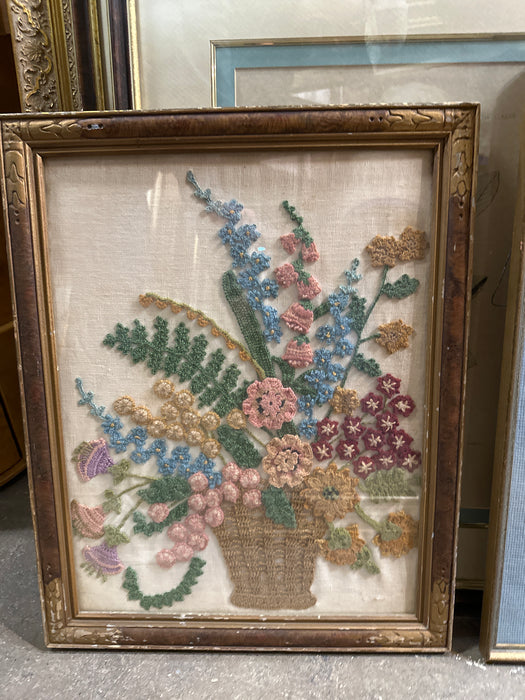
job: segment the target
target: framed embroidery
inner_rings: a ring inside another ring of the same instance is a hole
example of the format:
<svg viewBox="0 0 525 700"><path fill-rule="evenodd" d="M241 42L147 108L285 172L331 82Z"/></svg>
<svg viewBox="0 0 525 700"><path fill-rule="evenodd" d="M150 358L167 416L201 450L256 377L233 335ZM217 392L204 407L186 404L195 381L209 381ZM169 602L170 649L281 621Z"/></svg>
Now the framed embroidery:
<svg viewBox="0 0 525 700"><path fill-rule="evenodd" d="M3 190L7 206L46 635L49 645L145 648L441 651L450 645L468 296L472 188L476 166L477 107L468 105L421 107L246 110L27 117L3 122Z"/></svg>

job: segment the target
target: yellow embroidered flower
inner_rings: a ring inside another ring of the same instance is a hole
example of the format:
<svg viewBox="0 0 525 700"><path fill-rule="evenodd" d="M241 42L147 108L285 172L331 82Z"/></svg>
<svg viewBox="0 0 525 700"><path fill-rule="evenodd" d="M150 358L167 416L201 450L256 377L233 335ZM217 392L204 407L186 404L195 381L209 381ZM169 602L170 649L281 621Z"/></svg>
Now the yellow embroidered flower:
<svg viewBox="0 0 525 700"><path fill-rule="evenodd" d="M379 547L382 556L391 556L396 558L408 553L411 549L417 546L417 542L418 522L402 510L397 512L388 514L388 521L401 529L401 534L396 539L384 540L379 533L373 539L373 543Z"/></svg>
<svg viewBox="0 0 525 700"><path fill-rule="evenodd" d="M326 560L339 565L351 565L355 563L359 553L365 545L365 541L359 537L359 529L355 523L344 528L334 528L327 539L315 540L318 546L321 554Z"/></svg>
<svg viewBox="0 0 525 700"><path fill-rule="evenodd" d="M326 470L320 467L315 468L311 474L305 479L306 487L302 493L305 503L305 508L312 510L314 516L323 517L328 522L342 518L349 512L353 511L356 504L360 501L360 497L356 490L359 479L350 476L349 468L339 470L335 462L331 462Z"/></svg>
<svg viewBox="0 0 525 700"><path fill-rule="evenodd" d="M201 418L199 414L195 411L190 409L182 412L181 417L181 422L183 426L187 429L197 428L199 426Z"/></svg>
<svg viewBox="0 0 525 700"><path fill-rule="evenodd" d="M149 409L145 406L137 406L132 410L131 416L134 422L138 425L148 425L152 419L152 415Z"/></svg>
<svg viewBox="0 0 525 700"><path fill-rule="evenodd" d="M229 426L236 430L244 429L246 425L246 418L243 412L239 409L232 409L225 418Z"/></svg>
<svg viewBox="0 0 525 700"><path fill-rule="evenodd" d="M218 414L213 411L209 411L202 416L201 420L201 424L204 429L209 432L216 429L220 424L220 418Z"/></svg>
<svg viewBox="0 0 525 700"><path fill-rule="evenodd" d="M149 435L155 438L159 438L163 436L166 432L166 422L161 418L153 418L151 422L149 423L148 427L148 431Z"/></svg>
<svg viewBox="0 0 525 700"><path fill-rule="evenodd" d="M173 382L167 379L160 379L155 383L153 388L154 392L159 398L164 399L168 399L173 393L175 388Z"/></svg>
<svg viewBox="0 0 525 700"><path fill-rule="evenodd" d="M424 231L417 230L410 227L406 227L400 236L398 246L398 258L403 261L420 260L424 258L428 244L425 233Z"/></svg>
<svg viewBox="0 0 525 700"><path fill-rule="evenodd" d="M365 250L369 253L371 260L373 266L386 266L391 267L395 266L398 252L398 241L392 236L387 237L375 236Z"/></svg>
<svg viewBox="0 0 525 700"><path fill-rule="evenodd" d="M332 398L329 402L335 413L346 414L351 414L359 405L359 401L357 393L354 389L344 389L340 387L337 387Z"/></svg>
<svg viewBox="0 0 525 700"><path fill-rule="evenodd" d="M379 337L375 338L376 342L384 347L391 354L397 351L409 347L409 336L413 333L414 329L410 326L406 324L400 319L389 323L380 325L378 329L380 333Z"/></svg>
<svg viewBox="0 0 525 700"><path fill-rule="evenodd" d="M195 398L193 394L188 390L182 390L175 393L172 399L174 405L181 410L189 409L193 403Z"/></svg>
<svg viewBox="0 0 525 700"><path fill-rule="evenodd" d="M171 420L172 421L178 418L179 412L175 405L171 402L167 402L162 405L160 410L161 416L167 420Z"/></svg>
<svg viewBox="0 0 525 700"><path fill-rule="evenodd" d="M127 396L122 396L117 399L113 404L113 408L118 415L128 415L134 410L135 406L135 402L131 397Z"/></svg>
<svg viewBox="0 0 525 700"><path fill-rule="evenodd" d="M185 432L185 440L189 446L194 446L201 445L204 439L204 435L201 430L194 428Z"/></svg>
<svg viewBox="0 0 525 700"><path fill-rule="evenodd" d="M184 429L180 423L171 423L166 426L166 438L176 441L181 441L184 437Z"/></svg>
<svg viewBox="0 0 525 700"><path fill-rule="evenodd" d="M219 453L221 448L221 444L217 440L210 438L203 440L201 447L201 451L205 454L205 456L211 459L215 458Z"/></svg>
<svg viewBox="0 0 525 700"><path fill-rule="evenodd" d="M287 434L280 438L273 438L266 446L267 454L262 461L263 470L268 474L270 484L277 487L289 486L294 487L302 483L304 479L310 472L312 468L313 456L312 449L309 443L301 441L298 436Z"/></svg>

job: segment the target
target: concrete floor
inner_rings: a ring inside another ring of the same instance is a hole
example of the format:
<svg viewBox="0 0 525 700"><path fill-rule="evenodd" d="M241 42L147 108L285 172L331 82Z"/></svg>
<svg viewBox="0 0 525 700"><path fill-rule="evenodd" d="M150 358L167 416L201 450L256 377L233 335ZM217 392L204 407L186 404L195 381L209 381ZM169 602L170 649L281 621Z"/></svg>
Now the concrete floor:
<svg viewBox="0 0 525 700"><path fill-rule="evenodd" d="M106 697L113 699L145 700L163 698L182 700L198 698L257 700L265 698L285 698L295 700L345 698L402 700L427 698L520 699L525 699L525 666L488 666L483 663L477 645L479 626L479 605L462 605L456 616L456 630L453 653L438 656L412 655L304 655L209 653L78 651L46 650L43 644L34 546L29 505L27 480L24 476L0 490L0 661L0 698L32 700Z"/></svg>

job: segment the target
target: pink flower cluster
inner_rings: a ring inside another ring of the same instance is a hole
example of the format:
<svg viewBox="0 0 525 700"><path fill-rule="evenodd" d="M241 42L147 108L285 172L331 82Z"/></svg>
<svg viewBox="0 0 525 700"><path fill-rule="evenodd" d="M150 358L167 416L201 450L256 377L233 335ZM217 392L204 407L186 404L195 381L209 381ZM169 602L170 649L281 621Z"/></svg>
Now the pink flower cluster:
<svg viewBox="0 0 525 700"><path fill-rule="evenodd" d="M223 480L220 489L226 502L235 503L241 498L241 488L242 490L242 503L248 508L255 508L261 505L260 474L256 469L242 469L234 462L229 462L222 470Z"/></svg>
<svg viewBox="0 0 525 700"><path fill-rule="evenodd" d="M401 467L412 473L421 465L421 453L411 448L413 438L406 432L398 427L400 419L411 414L415 407L413 399L409 396L399 394L400 380L388 374L379 378L376 386L378 394L371 392L361 400L362 416L347 415L340 425L337 420L326 418L317 423L317 440L311 445L313 454L317 461L331 460L334 450L341 460L352 463L354 473L361 478L365 478L376 471Z"/></svg>

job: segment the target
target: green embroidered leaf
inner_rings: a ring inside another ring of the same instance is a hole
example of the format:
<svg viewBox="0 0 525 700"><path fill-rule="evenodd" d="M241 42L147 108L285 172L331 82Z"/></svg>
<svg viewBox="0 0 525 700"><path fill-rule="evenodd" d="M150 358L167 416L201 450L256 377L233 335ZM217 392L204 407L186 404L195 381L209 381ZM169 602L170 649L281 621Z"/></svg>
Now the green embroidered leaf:
<svg viewBox="0 0 525 700"><path fill-rule="evenodd" d="M390 298L402 299L407 297L416 291L419 285L419 280L410 277L406 274L403 274L398 280L393 283L384 283L382 290L383 294Z"/></svg>
<svg viewBox="0 0 525 700"><path fill-rule="evenodd" d="M129 543L130 541L128 536L116 527L111 526L107 525L109 526L104 526L104 534L105 542L110 546L117 546L121 544Z"/></svg>
<svg viewBox="0 0 525 700"><path fill-rule="evenodd" d="M191 379L200 368L202 363L206 356L206 351L208 342L204 335L200 334L192 339L190 350L188 352L186 360L181 365L177 372L180 379L183 382Z"/></svg>
<svg viewBox="0 0 525 700"><path fill-rule="evenodd" d="M137 511L132 515L135 523L133 531L135 534L142 533L147 537L151 537L154 534L161 532L168 526L185 518L188 513L188 506L187 499L172 508L166 518L161 522L157 523L152 521L148 521L146 517L141 513Z"/></svg>
<svg viewBox="0 0 525 700"><path fill-rule="evenodd" d="M368 494L375 503L385 500L394 500L404 496L414 496L415 493L410 486L407 472L400 468L396 467L387 471L378 471L372 474L360 483L360 489Z"/></svg>
<svg viewBox="0 0 525 700"><path fill-rule="evenodd" d="M261 456L245 433L234 429L227 425L222 425L217 428L218 440L222 445L231 455L240 467L245 468L257 468L261 460Z"/></svg>
<svg viewBox="0 0 525 700"><path fill-rule="evenodd" d="M352 319L354 329L358 334L362 331L366 322L366 314L365 309L367 302L366 298L360 297L355 293L351 298L346 315L350 319Z"/></svg>
<svg viewBox="0 0 525 700"><path fill-rule="evenodd" d="M189 336L189 328L182 322L174 329L174 345L173 345L167 349L164 364L164 372L168 377L176 373L181 360L185 358L189 350L190 345Z"/></svg>
<svg viewBox="0 0 525 700"><path fill-rule="evenodd" d="M281 358L276 356L272 356L272 361L280 368L281 374L281 381L284 386L290 387L292 386L295 374L295 369L287 362Z"/></svg>
<svg viewBox="0 0 525 700"><path fill-rule="evenodd" d="M105 500L102 504L103 509L105 513L109 513L113 511L120 515L122 505L121 498L110 489L104 490L104 496Z"/></svg>
<svg viewBox="0 0 525 700"><path fill-rule="evenodd" d="M321 317L330 311L330 304L328 300L326 300L313 309L314 319L315 320L319 319Z"/></svg>
<svg viewBox="0 0 525 700"><path fill-rule="evenodd" d="M131 465L128 459L123 459L109 467L108 471L112 475L114 483L117 484L125 479Z"/></svg>
<svg viewBox="0 0 525 700"><path fill-rule="evenodd" d="M180 501L188 497L191 493L191 489L188 483L184 478L176 476L167 476L154 482L145 489L138 490L138 494L142 499L148 503L165 503L175 501Z"/></svg>
<svg viewBox="0 0 525 700"><path fill-rule="evenodd" d="M304 375L300 375L299 377L296 377L291 385L292 390L299 395L307 395L312 393L312 386L308 383L304 377Z"/></svg>
<svg viewBox="0 0 525 700"><path fill-rule="evenodd" d="M295 529L297 525L294 511L287 497L282 489L270 485L261 495L267 517L277 524L281 524L290 529Z"/></svg>
<svg viewBox="0 0 525 700"><path fill-rule="evenodd" d="M351 569L356 570L364 567L368 573L375 574L381 573L378 567L373 560L372 555L368 547L366 545L358 552L356 561L350 567Z"/></svg>
<svg viewBox="0 0 525 700"><path fill-rule="evenodd" d="M147 364L152 374L155 374L163 367L164 359L168 346L169 337L168 324L166 320L159 316L155 318L153 325L155 330L149 350L149 354Z"/></svg>
<svg viewBox="0 0 525 700"><path fill-rule="evenodd" d="M380 367L376 361L372 358L366 359L361 353L357 353L354 357L353 364L355 368L362 372L367 374L372 377L376 377L381 375L382 371Z"/></svg>
<svg viewBox="0 0 525 700"><path fill-rule="evenodd" d="M229 270L222 276L222 284L225 297L234 314L247 346L252 356L262 369L266 376L272 376L272 361L265 341L253 310L249 304L242 288L239 284L233 271Z"/></svg>
<svg viewBox="0 0 525 700"><path fill-rule="evenodd" d="M146 359L151 346L147 339L147 331L144 325L137 320L136 319L130 334L131 350L130 354L133 362L136 363L147 360Z"/></svg>
<svg viewBox="0 0 525 700"><path fill-rule="evenodd" d="M193 557L184 576L178 586L162 594L148 595L143 594L139 586L137 572L129 566L124 574L123 588L128 591L128 600L138 600L143 609L148 610L152 607L159 609L163 607L171 606L175 602L183 601L185 596L190 594L193 588L202 574L206 562L198 557Z"/></svg>
<svg viewBox="0 0 525 700"><path fill-rule="evenodd" d="M287 422L283 423L282 427L277 431L278 437L282 437L287 434L296 435L298 434L297 429L295 425L291 420Z"/></svg>

